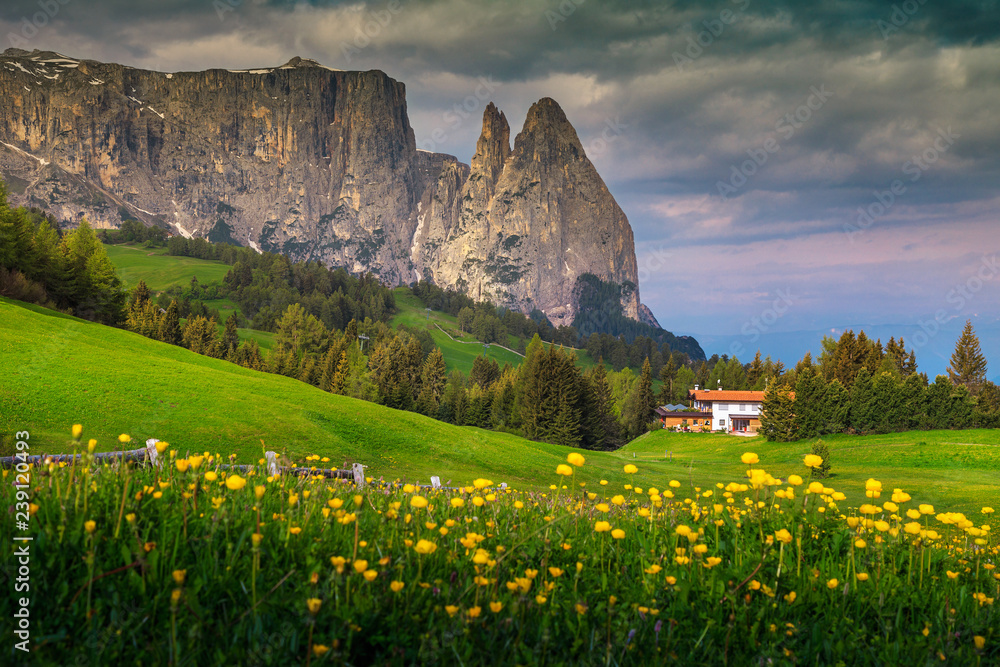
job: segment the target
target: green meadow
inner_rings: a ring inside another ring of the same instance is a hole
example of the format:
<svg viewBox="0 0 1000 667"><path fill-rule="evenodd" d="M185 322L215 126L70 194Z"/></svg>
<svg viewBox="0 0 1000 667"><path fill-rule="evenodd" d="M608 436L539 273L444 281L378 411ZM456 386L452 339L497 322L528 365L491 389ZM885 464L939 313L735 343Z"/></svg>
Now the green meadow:
<svg viewBox="0 0 1000 667"><path fill-rule="evenodd" d="M82 423L87 437L98 439L98 450L112 450L120 433L130 434L137 442L153 437L169 442L181 452L235 453L240 461L256 461L265 446L299 462L309 453L330 457L334 466L362 462L373 477L427 481L432 474L458 485L484 475L521 488L543 489L554 482L554 467L565 460L566 448L471 427L458 427L415 414L331 394L289 378L250 370L143 337L10 300L0 299L0 361L9 372L0 388L0 433L30 430L33 453L65 451L71 424ZM846 494L851 505L863 503L864 481L871 476L881 480L886 489L900 488L942 510L971 512L987 504L1000 504L1000 435L994 430L914 432L866 437L838 436L825 439L831 450L832 476L825 484ZM602 478L618 489L627 481L622 465L634 462L640 469L634 484L663 488L671 478L702 489L745 477L745 467L738 460L743 451L754 451L760 456L760 466L777 478L806 472L801 463L812 443L766 443L762 438L659 432L644 435L617 452L585 452L588 462L577 477L593 489Z"/></svg>

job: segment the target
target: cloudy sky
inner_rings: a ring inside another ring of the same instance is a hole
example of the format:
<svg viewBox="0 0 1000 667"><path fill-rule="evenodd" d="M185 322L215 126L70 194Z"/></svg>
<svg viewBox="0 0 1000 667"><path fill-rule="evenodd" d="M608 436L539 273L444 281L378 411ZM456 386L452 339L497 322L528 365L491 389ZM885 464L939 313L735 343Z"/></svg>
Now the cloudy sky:
<svg viewBox="0 0 1000 667"><path fill-rule="evenodd" d="M966 318L979 329L994 375L1000 368L1000 215L1000 9L997 0L828 0L823 2L744 0L654 2L578 0L401 0L364 2L235 0L5 0L0 16L4 46L17 45L166 71L279 65L297 54L339 69L381 69L407 85L410 119L421 147L471 159L484 105L493 99L517 131L531 102L548 95L560 102L635 230L642 297L667 329L698 334L709 354L739 351L743 360L759 347L793 362L822 332L838 333L848 326L883 327L913 340L923 369L936 374ZM457 125L444 117L458 105L464 115ZM782 332L811 332L782 337L784 348L768 349ZM429 138L440 127L446 138L437 144Z"/></svg>

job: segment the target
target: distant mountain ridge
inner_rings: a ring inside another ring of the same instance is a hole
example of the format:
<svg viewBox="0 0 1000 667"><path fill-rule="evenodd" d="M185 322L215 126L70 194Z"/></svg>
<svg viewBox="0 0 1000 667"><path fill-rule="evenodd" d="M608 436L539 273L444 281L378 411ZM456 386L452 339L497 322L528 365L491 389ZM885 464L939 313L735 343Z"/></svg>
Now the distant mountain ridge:
<svg viewBox="0 0 1000 667"><path fill-rule="evenodd" d="M369 270L391 285L423 278L526 313L537 307L556 325L572 323L577 311L572 292L579 276L588 273L607 281L636 287L623 292L622 310L627 317L660 326L639 298L634 240L630 224L585 153L576 132L557 103L546 97L532 106L512 148L507 118L492 103L485 109L482 133L470 166L449 155L419 151L407 116L404 85L379 71L342 72L299 57L274 68L165 73L66 57L57 53L8 49L0 59L0 174L9 183L11 203L42 206L64 220L86 217L97 227L116 227L127 217L171 228L179 233L284 253L297 260L314 260L360 272Z"/></svg>

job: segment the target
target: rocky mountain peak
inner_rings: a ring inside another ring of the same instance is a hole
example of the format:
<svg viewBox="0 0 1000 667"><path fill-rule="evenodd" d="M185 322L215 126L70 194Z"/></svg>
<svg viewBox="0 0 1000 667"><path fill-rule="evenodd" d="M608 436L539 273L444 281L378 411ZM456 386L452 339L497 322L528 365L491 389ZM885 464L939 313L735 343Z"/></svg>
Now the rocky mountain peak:
<svg viewBox="0 0 1000 667"><path fill-rule="evenodd" d="M284 65L257 69L162 73L68 57L57 53L8 49L0 59L0 177L7 182L13 204L45 207L60 219L75 222L85 216L95 227L116 227L130 217L169 228L180 234L284 253L293 259L319 261L357 273L369 270L393 285L422 278L527 313L540 308L554 324L571 324L578 308L572 292L579 276L589 274L622 284L638 282L632 228L583 149L574 127L556 101L546 97L532 105L512 149L509 122L493 102L487 106L471 167L448 155L418 150L406 112L405 87L381 72L342 72L297 56ZM633 288L624 306L627 315L652 321Z"/></svg>
<svg viewBox="0 0 1000 667"><path fill-rule="evenodd" d="M502 172L511 151L510 144L510 131L508 122L503 112L498 110L494 103L490 102L484 112L482 133L477 143L476 152L471 161L472 173L480 174L485 183L488 197L492 196L494 187Z"/></svg>

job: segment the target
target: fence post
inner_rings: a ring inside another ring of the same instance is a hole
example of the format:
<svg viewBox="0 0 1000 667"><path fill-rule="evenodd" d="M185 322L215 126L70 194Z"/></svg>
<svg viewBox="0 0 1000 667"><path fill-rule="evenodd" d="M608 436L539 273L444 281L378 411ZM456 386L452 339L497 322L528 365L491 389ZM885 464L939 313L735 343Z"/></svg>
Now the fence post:
<svg viewBox="0 0 1000 667"><path fill-rule="evenodd" d="M267 463L268 475L275 476L280 475L280 470L277 463L276 453L273 451L265 451L265 458Z"/></svg>
<svg viewBox="0 0 1000 667"><path fill-rule="evenodd" d="M366 467L359 463L354 463L352 467L356 486L359 490L364 488L365 484L364 467Z"/></svg>
<svg viewBox="0 0 1000 667"><path fill-rule="evenodd" d="M159 455L156 446L158 440L154 438L151 438L146 440L146 447L145 445L147 459L150 464L156 467L161 467L161 461L159 461Z"/></svg>
<svg viewBox="0 0 1000 667"><path fill-rule="evenodd" d="M431 476L430 481L431 479L431 484L434 489L439 489L441 488L441 484L439 476Z"/></svg>

